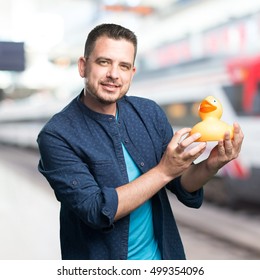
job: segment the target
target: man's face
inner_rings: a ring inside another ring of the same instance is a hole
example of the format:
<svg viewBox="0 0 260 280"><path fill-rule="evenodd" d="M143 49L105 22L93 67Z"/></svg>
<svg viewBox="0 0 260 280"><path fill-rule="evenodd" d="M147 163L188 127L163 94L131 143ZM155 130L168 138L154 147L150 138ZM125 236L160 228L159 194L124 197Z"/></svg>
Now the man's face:
<svg viewBox="0 0 260 280"><path fill-rule="evenodd" d="M116 40L105 37L102 37L97 40L94 48L88 58L80 58L79 63L79 69L81 77L84 77L86 86L85 90L85 94L91 102L108 105L114 103L126 94L130 86L131 81L135 72L134 61L134 47L132 43L125 40Z"/></svg>

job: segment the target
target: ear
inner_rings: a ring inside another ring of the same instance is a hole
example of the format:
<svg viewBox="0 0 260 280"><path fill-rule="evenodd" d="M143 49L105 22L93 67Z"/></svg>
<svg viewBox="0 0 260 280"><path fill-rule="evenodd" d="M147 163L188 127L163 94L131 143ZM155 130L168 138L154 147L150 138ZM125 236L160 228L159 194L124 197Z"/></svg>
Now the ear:
<svg viewBox="0 0 260 280"><path fill-rule="evenodd" d="M134 65L133 70L133 76L136 72L136 67Z"/></svg>
<svg viewBox="0 0 260 280"><path fill-rule="evenodd" d="M84 57L80 57L78 61L78 69L79 73L82 78L85 78L86 62L86 58Z"/></svg>
<svg viewBox="0 0 260 280"><path fill-rule="evenodd" d="M132 70L132 74L131 81L133 79L134 75L136 72L136 67L134 66Z"/></svg>

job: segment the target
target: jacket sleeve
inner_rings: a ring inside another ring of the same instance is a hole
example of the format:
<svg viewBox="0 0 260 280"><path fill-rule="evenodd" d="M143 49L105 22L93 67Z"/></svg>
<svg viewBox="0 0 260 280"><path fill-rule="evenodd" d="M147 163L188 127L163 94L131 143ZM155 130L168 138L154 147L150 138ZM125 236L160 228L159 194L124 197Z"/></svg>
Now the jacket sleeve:
<svg viewBox="0 0 260 280"><path fill-rule="evenodd" d="M39 162L38 169L48 181L55 193L57 200L69 208L89 226L98 229L105 230L112 227L117 209L118 205L118 200L117 193L113 187L100 187L94 179L86 163L84 163L62 137L52 132L42 131L39 135L37 140L41 158Z"/></svg>
<svg viewBox="0 0 260 280"><path fill-rule="evenodd" d="M191 193L186 191L182 186L180 180L181 176L178 177L172 181L166 186L171 192L175 194L179 201L183 203L185 205L192 208L198 208L202 205L203 199L203 188L200 188L200 189L196 191Z"/></svg>
<svg viewBox="0 0 260 280"><path fill-rule="evenodd" d="M195 208L199 208L201 205L203 201L203 188L199 189L199 190L192 193L186 191L182 186L180 180L181 176L180 176L175 179L174 180L167 184L166 188L176 195L177 199L185 205L189 207ZM165 120L164 123L164 130L163 139L164 137L163 146L163 151L164 153L166 149L168 144L171 140L173 136L173 132L172 127L168 121L169 120Z"/></svg>

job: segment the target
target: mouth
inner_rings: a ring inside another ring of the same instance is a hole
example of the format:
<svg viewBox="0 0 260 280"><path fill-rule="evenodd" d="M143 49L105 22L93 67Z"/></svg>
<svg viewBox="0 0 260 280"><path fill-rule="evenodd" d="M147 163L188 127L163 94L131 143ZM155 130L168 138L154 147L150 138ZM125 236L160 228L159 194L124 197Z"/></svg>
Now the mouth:
<svg viewBox="0 0 260 280"><path fill-rule="evenodd" d="M205 100L204 99L200 105L199 110L199 111L203 113L208 113L213 111L216 110L217 107L213 105L209 102Z"/></svg>
<svg viewBox="0 0 260 280"><path fill-rule="evenodd" d="M111 91L115 90L121 87L119 86L121 85L113 83L109 82L101 82L101 86L105 89Z"/></svg>

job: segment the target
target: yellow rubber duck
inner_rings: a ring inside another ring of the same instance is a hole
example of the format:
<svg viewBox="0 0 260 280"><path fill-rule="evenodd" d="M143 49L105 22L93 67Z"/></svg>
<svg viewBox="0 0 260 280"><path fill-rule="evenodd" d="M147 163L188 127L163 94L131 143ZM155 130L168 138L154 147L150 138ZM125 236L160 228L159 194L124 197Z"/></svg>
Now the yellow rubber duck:
<svg viewBox="0 0 260 280"><path fill-rule="evenodd" d="M208 96L201 102L198 109L200 118L203 120L197 124L191 129L190 135L198 132L202 135L196 142L217 141L222 140L226 131L230 131L231 140L233 137L233 127L224 122L220 120L223 112L222 106L219 100L212 96Z"/></svg>

